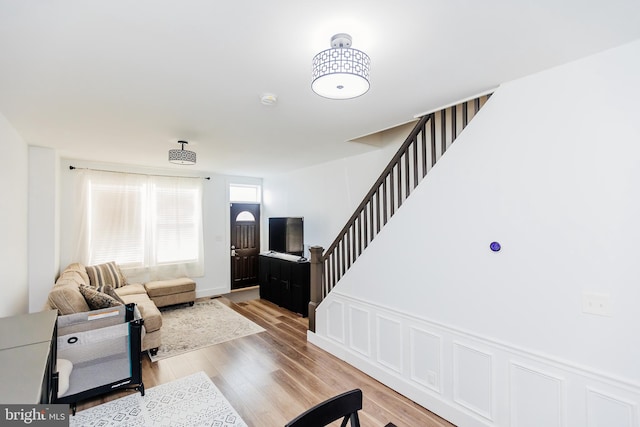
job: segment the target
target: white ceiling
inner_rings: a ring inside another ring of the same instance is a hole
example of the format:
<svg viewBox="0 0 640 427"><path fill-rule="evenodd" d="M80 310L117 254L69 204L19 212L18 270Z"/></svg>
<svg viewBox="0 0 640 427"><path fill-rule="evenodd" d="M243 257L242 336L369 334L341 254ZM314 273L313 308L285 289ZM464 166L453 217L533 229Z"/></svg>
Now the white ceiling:
<svg viewBox="0 0 640 427"><path fill-rule="evenodd" d="M364 152L375 147L346 141L406 122L417 114L468 97L514 79L640 38L640 0L445 0L344 1L262 0L223 1L203 0L0 0L0 111L29 144L57 148L62 157L168 168L167 151L181 138L199 155L196 170L250 176L262 176ZM367 52L371 58L371 91L357 99L338 101L321 98L310 91L311 58L328 47L331 36L342 31L352 35L353 47ZM271 108L260 104L262 93L276 93L279 103Z"/></svg>

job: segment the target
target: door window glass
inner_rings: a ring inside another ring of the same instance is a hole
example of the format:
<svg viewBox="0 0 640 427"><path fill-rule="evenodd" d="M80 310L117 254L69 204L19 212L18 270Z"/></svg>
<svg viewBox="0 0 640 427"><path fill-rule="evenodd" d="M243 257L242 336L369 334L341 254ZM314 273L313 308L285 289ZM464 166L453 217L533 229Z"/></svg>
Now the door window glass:
<svg viewBox="0 0 640 427"><path fill-rule="evenodd" d="M251 212L245 211L243 211L239 213L236 218L236 221L244 221L255 222L255 218L253 214Z"/></svg>

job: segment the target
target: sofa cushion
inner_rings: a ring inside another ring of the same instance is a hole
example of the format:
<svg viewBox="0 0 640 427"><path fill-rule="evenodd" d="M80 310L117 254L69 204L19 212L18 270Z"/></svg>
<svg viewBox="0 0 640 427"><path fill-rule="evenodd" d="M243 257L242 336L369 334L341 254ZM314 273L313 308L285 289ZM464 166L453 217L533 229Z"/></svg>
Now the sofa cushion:
<svg viewBox="0 0 640 427"><path fill-rule="evenodd" d="M56 282L54 287L65 286L75 286L76 288L82 285L87 285L81 278L79 275L65 274L60 276Z"/></svg>
<svg viewBox="0 0 640 427"><path fill-rule="evenodd" d="M73 263L69 265L68 265L63 272L63 274L67 273L68 272L73 272L77 274L81 277L83 282L87 285L90 285L90 280L88 275L87 274L85 265L80 263Z"/></svg>
<svg viewBox="0 0 640 427"><path fill-rule="evenodd" d="M144 286L141 284L128 284L128 285L115 289L115 292L121 297L128 295L142 294L146 295L147 293Z"/></svg>
<svg viewBox="0 0 640 427"><path fill-rule="evenodd" d="M155 281L147 282L144 286L147 292L150 297L156 297L170 295L179 293L195 291L196 284L191 278L179 278L178 279L174 279Z"/></svg>
<svg viewBox="0 0 640 427"><path fill-rule="evenodd" d="M84 276L81 272L74 270L64 270L60 275L56 281L56 285L73 283L77 286L84 285L89 285L88 277L85 272Z"/></svg>
<svg viewBox="0 0 640 427"><path fill-rule="evenodd" d="M80 292L84 297L89 307L93 310L118 306L123 304L123 303L108 295L102 292L97 291L91 287L82 284L79 288Z"/></svg>
<svg viewBox="0 0 640 427"><path fill-rule="evenodd" d="M152 332L160 329L162 325L162 318L161 313L154 303L149 298L146 293L144 294L134 294L121 296L125 303L132 303L136 304L144 321L144 327L147 332Z"/></svg>
<svg viewBox="0 0 640 427"><path fill-rule="evenodd" d="M101 289L105 285L110 285L115 288L118 288L126 285L126 281L119 268L115 262L110 262L97 265L87 266L85 268L90 281L89 285L92 287Z"/></svg>
<svg viewBox="0 0 640 427"><path fill-rule="evenodd" d="M59 315L65 315L89 311L90 309L84 297L81 293L78 286L74 284L70 284L66 285L57 285L49 292L48 301L50 307L58 310Z"/></svg>

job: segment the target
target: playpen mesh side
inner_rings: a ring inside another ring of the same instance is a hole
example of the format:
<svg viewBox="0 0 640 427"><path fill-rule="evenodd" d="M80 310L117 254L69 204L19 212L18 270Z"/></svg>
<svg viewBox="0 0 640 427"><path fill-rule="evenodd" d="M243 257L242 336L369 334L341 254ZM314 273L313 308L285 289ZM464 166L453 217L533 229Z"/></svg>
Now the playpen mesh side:
<svg viewBox="0 0 640 427"><path fill-rule="evenodd" d="M78 364L88 362L102 358L115 357L121 354L129 355L129 326L127 322L122 324L88 331L75 333L64 335L58 337L58 357L69 360L73 363L74 367Z"/></svg>
<svg viewBox="0 0 640 427"><path fill-rule="evenodd" d="M125 323L126 309L125 305L116 307L90 311L61 316L58 317L57 325L58 327L58 335L65 335L74 332L79 332L102 328L109 326ZM136 312L138 313L136 306Z"/></svg>
<svg viewBox="0 0 640 427"><path fill-rule="evenodd" d="M59 397L69 396L109 384L125 381L131 377L132 373L130 354L130 325L125 320L125 315L123 310L121 315L100 319L99 323L93 320L86 321L86 312L83 321L81 315L75 319L61 319L64 326L60 328L57 342L58 350L58 358L66 359L72 361L73 367L69 381L69 390ZM100 324L113 323L117 320L118 324L95 328Z"/></svg>

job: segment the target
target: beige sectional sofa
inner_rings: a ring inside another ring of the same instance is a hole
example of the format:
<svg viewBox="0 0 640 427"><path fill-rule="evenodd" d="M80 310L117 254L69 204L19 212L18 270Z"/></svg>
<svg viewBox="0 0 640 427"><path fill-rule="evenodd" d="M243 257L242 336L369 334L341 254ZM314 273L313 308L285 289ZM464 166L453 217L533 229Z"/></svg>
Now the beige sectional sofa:
<svg viewBox="0 0 640 427"><path fill-rule="evenodd" d="M135 303L139 310L144 321L144 334L142 344L142 350L150 350L153 355L161 344L161 336L162 316L158 307L189 302L192 306L195 299L195 282L187 278L150 282L146 284L129 284L115 263L108 263L97 266L85 266L80 263L73 263L63 270L49 294L45 309L57 309L60 316L64 315L93 310L122 304Z"/></svg>

